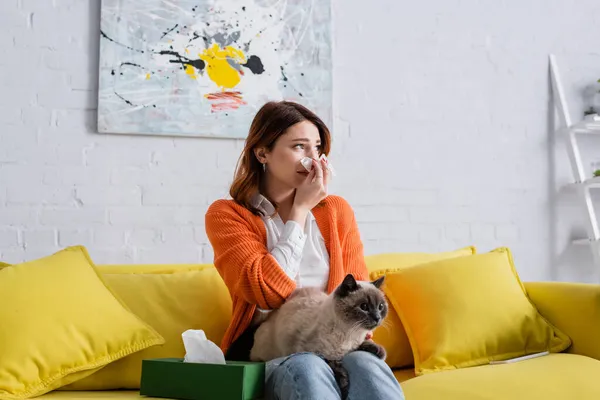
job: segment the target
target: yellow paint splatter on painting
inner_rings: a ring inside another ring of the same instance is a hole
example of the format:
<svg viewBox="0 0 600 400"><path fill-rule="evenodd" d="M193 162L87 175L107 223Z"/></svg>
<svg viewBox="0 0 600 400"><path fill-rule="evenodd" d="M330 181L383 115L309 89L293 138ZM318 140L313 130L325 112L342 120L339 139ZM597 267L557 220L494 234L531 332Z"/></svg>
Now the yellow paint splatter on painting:
<svg viewBox="0 0 600 400"><path fill-rule="evenodd" d="M187 64L189 65L186 65L185 72L190 78L195 79L197 78L195 68L191 65Z"/></svg>
<svg viewBox="0 0 600 400"><path fill-rule="evenodd" d="M151 74L149 73L147 73L145 79L148 80L150 79Z"/></svg>
<svg viewBox="0 0 600 400"><path fill-rule="evenodd" d="M205 62L207 66L206 68L209 78L221 88L233 88L241 81L240 72L231 66L228 61L228 58L232 59L240 64L246 63L246 58L242 51L231 46L227 46L223 49L216 43L204 50L199 56Z"/></svg>

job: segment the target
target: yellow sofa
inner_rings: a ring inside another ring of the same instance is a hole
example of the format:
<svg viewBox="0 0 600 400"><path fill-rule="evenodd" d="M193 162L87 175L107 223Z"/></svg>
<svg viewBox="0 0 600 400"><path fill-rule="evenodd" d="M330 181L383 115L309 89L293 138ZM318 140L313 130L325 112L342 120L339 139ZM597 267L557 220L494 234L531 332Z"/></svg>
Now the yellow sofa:
<svg viewBox="0 0 600 400"><path fill-rule="evenodd" d="M432 373L416 377L412 366L395 367L394 372L403 389L408 400L456 399L465 400L526 399L600 399L600 285L550 282L529 282L525 284L529 297L542 315L571 338L573 344L564 352L510 364L489 365ZM127 305L131 310L154 327L167 340L164 345L156 346L112 363L87 378L39 397L44 399L132 399L141 397L135 387L138 382L141 358L170 357L183 357L184 351L179 335L186 329L204 329L209 339L218 343L228 323L231 304L227 290L212 264L198 265L101 265L97 266L106 283ZM397 346L407 346L406 340L396 340L405 333L399 332L397 322L379 329L385 329L385 335L376 333L376 338L381 338L389 353L396 354L394 363L400 363L403 356L398 356ZM118 389L104 390L113 386L129 387L129 390ZM377 260L371 259L370 269L376 268Z"/></svg>

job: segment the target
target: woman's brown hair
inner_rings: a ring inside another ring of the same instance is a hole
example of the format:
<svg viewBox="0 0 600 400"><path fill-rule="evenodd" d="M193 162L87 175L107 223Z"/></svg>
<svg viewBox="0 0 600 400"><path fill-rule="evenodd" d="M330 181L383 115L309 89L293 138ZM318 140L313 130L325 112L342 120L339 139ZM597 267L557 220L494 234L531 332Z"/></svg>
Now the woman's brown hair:
<svg viewBox="0 0 600 400"><path fill-rule="evenodd" d="M301 104L287 101L271 101L262 106L253 119L245 145L237 164L234 180L229 191L230 195L236 202L249 210L256 215L261 215L260 211L252 205L252 196L259 191L264 172L262 165L256 157L254 152L254 148L265 147L268 151L272 150L278 138L285 133L288 128L302 121L311 121L318 129L321 141L321 154L329 155L331 139L329 130L325 124L317 115ZM275 203L270 199L273 205L277 208Z"/></svg>

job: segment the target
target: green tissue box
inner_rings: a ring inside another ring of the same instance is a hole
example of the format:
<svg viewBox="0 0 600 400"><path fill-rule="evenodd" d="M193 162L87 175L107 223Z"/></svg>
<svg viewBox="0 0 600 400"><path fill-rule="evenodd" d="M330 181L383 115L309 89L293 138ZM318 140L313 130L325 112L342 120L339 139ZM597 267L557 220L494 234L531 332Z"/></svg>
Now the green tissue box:
<svg viewBox="0 0 600 400"><path fill-rule="evenodd" d="M239 400L262 399L264 395L265 363L259 362L247 362L227 361L225 365L219 364L184 363L182 358L165 358L161 359L147 359L142 361L142 370L140 394L145 396L192 400Z"/></svg>

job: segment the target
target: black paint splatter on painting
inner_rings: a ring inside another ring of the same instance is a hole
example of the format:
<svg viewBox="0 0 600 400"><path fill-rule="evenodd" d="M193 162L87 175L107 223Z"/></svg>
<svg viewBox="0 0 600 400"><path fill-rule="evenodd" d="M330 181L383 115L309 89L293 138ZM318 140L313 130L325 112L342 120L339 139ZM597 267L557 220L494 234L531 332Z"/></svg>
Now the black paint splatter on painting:
<svg viewBox="0 0 600 400"><path fill-rule="evenodd" d="M170 55L176 58L176 60L169 60L170 64L171 63L181 64L181 68L183 69L185 65L190 65L202 72L205 67L205 63L202 59L197 59L193 60L181 55L174 51L163 50L156 53L162 55Z"/></svg>
<svg viewBox="0 0 600 400"><path fill-rule="evenodd" d="M164 38L167 35L175 29L177 28L178 24L175 24L175 26L168 30L164 32L163 33L163 34L160 39Z"/></svg>
<svg viewBox="0 0 600 400"><path fill-rule="evenodd" d="M122 100L127 104L133 107L136 107L141 106L139 105L135 104L120 94L115 90L113 90L114 94ZM129 66L137 68L144 69L145 68L140 65L135 63L129 62L123 62L120 64L120 68L124 67L125 66ZM154 103L150 105L141 105L143 107L145 108L150 107L156 108L157 107ZM111 75L115 75L115 70L111 70ZM122 76L124 72L120 72L121 77ZM153 70L151 73L154 74Z"/></svg>
<svg viewBox="0 0 600 400"><path fill-rule="evenodd" d="M133 51L139 52L141 53L145 53L145 51L143 50L136 49L132 47L121 43L116 41L108 36L101 30L100 32L102 37L116 44L127 48Z"/></svg>
<svg viewBox="0 0 600 400"><path fill-rule="evenodd" d="M123 66L128 66L126 65L142 68L142 66L141 65L129 62L123 62L119 65L122 67Z"/></svg>
<svg viewBox="0 0 600 400"><path fill-rule="evenodd" d="M152 108L157 108L156 104L144 105L138 105L133 103L129 100L127 99L123 96L116 92L118 91L114 90L113 89L114 94L122 100L127 104L133 107L137 107L141 106L145 108L154 107Z"/></svg>
<svg viewBox="0 0 600 400"><path fill-rule="evenodd" d="M264 66L262 62L258 56L254 55L253 55L248 58L248 60L246 63L241 65L249 69L255 74L262 74L264 71Z"/></svg>
<svg viewBox="0 0 600 400"><path fill-rule="evenodd" d="M133 103L122 96L115 91L114 90L114 94L122 100L127 104L131 106L137 106L133 104Z"/></svg>
<svg viewBox="0 0 600 400"><path fill-rule="evenodd" d="M194 31L193 36L191 39L189 39L188 43L190 43L195 40L201 37L196 31L195 33Z"/></svg>
<svg viewBox="0 0 600 400"><path fill-rule="evenodd" d="M199 71L203 71L205 67L205 63L203 60L199 59L192 60L190 59L189 61L184 64L190 65L199 70Z"/></svg>
<svg viewBox="0 0 600 400"><path fill-rule="evenodd" d="M287 82L287 84L284 84L284 87L288 87L286 86L289 85L297 92L300 97L304 97L302 93L297 90L294 86L289 83L289 80L285 73L284 68L283 66L280 66L282 76L282 80L285 82Z"/></svg>

